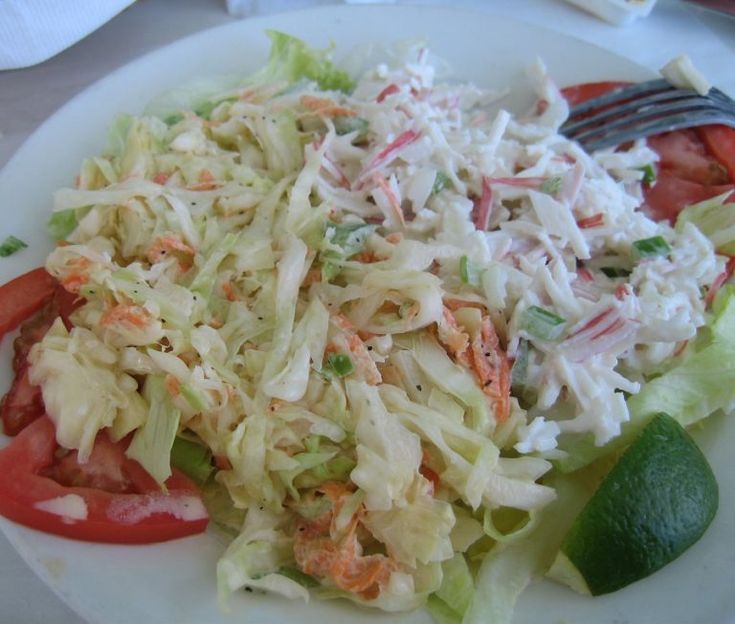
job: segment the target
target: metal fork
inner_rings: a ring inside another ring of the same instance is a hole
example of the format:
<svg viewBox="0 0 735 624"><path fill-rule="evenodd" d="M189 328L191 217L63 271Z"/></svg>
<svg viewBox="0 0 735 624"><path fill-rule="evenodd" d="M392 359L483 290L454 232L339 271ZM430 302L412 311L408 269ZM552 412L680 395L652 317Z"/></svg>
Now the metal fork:
<svg viewBox="0 0 735 624"><path fill-rule="evenodd" d="M735 127L735 101L718 89L712 88L704 97L691 89L675 88L663 78L621 87L572 107L568 120L560 127L560 133L578 142L589 152L618 145L628 141L668 131L710 124L722 124Z"/></svg>

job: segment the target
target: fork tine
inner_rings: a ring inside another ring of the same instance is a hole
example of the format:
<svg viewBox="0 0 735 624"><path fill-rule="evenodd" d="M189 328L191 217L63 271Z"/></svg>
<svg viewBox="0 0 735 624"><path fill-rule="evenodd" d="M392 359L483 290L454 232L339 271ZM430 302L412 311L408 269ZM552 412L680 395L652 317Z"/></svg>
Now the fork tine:
<svg viewBox="0 0 735 624"><path fill-rule="evenodd" d="M602 149L619 145L632 140L675 130L711 124L722 124L735 128L735 115L713 109L706 109L692 113L688 112L656 119L644 124L635 124L620 129L611 131L605 127L598 128L596 133L592 133L582 140L576 139L587 151L592 152Z"/></svg>
<svg viewBox="0 0 735 624"><path fill-rule="evenodd" d="M595 121L591 119L578 122L572 127L562 128L562 132L568 137L582 142L589 136L597 134L601 131L611 131L628 126L640 126L650 121L680 113L692 112L700 110L711 110L717 112L725 112L708 100L696 95L657 105L647 105L642 107L628 106L624 110L616 111L608 110L596 116Z"/></svg>
<svg viewBox="0 0 735 624"><path fill-rule="evenodd" d="M692 90L673 89L658 92L638 98L622 101L620 105L616 106L611 105L605 106L597 113L579 118L579 115L570 113L568 120L562 125L561 130L564 134L570 135L586 128L596 126L613 119L627 115L630 116L654 104L662 104L679 100L690 99L703 99ZM600 107L599 104L587 111L592 112Z"/></svg>
<svg viewBox="0 0 735 624"><path fill-rule="evenodd" d="M658 92L672 90L673 88L670 83L663 79L656 79L617 88L603 95L581 103L571 108L570 113L570 117L575 117L597 108L613 105L638 97L644 97Z"/></svg>

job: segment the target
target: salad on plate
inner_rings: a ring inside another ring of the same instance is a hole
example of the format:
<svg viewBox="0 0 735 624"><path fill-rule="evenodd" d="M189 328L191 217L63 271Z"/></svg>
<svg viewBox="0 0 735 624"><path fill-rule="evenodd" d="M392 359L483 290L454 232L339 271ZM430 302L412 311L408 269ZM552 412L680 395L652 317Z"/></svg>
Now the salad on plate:
<svg viewBox="0 0 735 624"><path fill-rule="evenodd" d="M546 573L590 594L611 592L667 564L703 534L717 509L717 486L705 459L682 428L732 406L735 391L735 292L730 285L735 247L735 130L719 127L681 131L590 154L558 133L572 102L611 87L610 83L558 89L540 62L528 70L539 102L521 117L503 110L503 94L439 78L427 48L413 47L396 63L376 65L355 79L297 38L271 31L272 56L259 73L217 92L184 91L159 97L142 116L120 115L112 124L107 152L83 161L75 186L57 191L48 229L58 244L42 267L1 287L0 334L22 325L14 344L14 381L0 408L5 433L16 437L0 453L0 515L44 531L93 542L150 543L215 530L226 542L216 572L221 602L238 589L262 590L294 599L342 598L390 612L428 607L439 622L510 622L514 603L531 578ZM621 554L638 549L638 531L648 535L646 561L613 561L583 545L614 539ZM654 501L666 492L675 498L676 512ZM628 527L613 536L611 513ZM690 520L686 536L674 524L685 515ZM673 484L684 459L691 470Z"/></svg>

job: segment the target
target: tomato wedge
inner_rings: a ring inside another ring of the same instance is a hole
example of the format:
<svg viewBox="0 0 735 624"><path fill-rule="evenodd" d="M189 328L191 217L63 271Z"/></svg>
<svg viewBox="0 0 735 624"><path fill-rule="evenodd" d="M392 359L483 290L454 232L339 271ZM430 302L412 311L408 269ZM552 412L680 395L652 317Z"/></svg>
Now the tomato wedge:
<svg viewBox="0 0 735 624"><path fill-rule="evenodd" d="M44 306L54 295L57 282L44 268L40 267L16 278L0 287L0 340L7 333Z"/></svg>
<svg viewBox="0 0 735 624"><path fill-rule="evenodd" d="M52 421L45 415L27 426L9 445L0 451L0 514L23 525L46 532L84 541L133 544L165 541L204 532L208 522L208 516L196 485L176 469L166 483L167 493L163 492L150 475L136 462L124 456L126 442L112 443L105 432L98 434L90 460L83 465L76 460L76 451L57 459L59 450Z"/></svg>
<svg viewBox="0 0 735 624"><path fill-rule="evenodd" d="M28 424L45 413L40 387L32 385L29 378L27 356L33 345L42 339L57 317L61 317L69 330L71 326L69 316L83 300L77 296L67 292L61 285L56 285L52 300L22 324L20 332L13 345L14 349L13 369L15 373L13 384L0 403L0 419L3 425L3 430L6 435L15 436Z"/></svg>
<svg viewBox="0 0 735 624"><path fill-rule="evenodd" d="M731 181L735 182L735 129L724 125L708 125L697 128L699 135L707 148L727 170Z"/></svg>

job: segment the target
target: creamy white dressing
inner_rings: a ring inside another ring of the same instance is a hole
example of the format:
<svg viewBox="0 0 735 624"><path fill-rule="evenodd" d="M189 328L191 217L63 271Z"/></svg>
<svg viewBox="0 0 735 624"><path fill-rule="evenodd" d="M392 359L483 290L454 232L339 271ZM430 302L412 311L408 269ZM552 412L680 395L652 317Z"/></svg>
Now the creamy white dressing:
<svg viewBox="0 0 735 624"><path fill-rule="evenodd" d="M34 503L34 508L56 515L61 517L62 521L70 524L79 521L86 520L88 516L88 507L83 497L77 494L69 494L62 496Z"/></svg>

